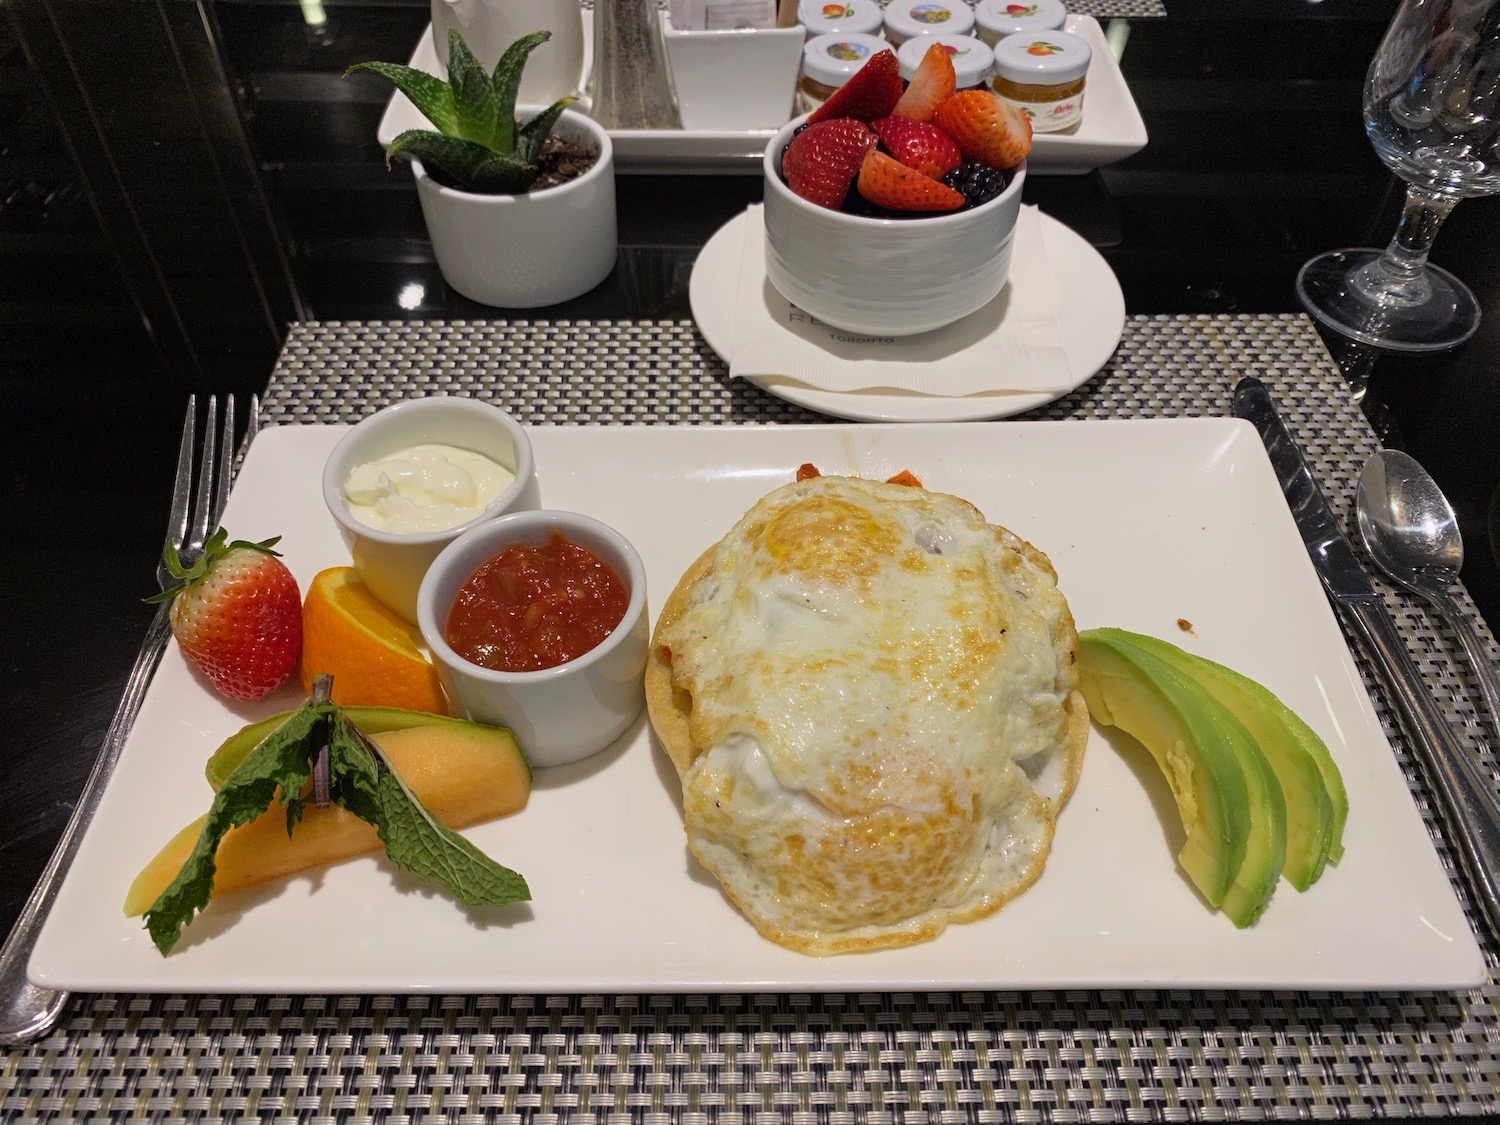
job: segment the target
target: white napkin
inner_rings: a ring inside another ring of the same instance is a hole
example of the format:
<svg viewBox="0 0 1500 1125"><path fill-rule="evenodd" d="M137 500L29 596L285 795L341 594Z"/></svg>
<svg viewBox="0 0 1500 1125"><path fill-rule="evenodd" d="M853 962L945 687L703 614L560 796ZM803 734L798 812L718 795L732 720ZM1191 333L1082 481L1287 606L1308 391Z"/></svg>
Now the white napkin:
<svg viewBox="0 0 1500 1125"><path fill-rule="evenodd" d="M1048 259L1039 212L1032 206L1021 207L1007 284L990 304L952 325L912 337L860 337L818 322L795 308L767 281L764 263L764 225L761 205L749 207L744 224L734 334L729 366L731 377L796 384L833 392L888 390L944 397L965 397L978 394L1063 393L1076 385L1071 363L1062 346L1056 315L1061 295Z"/></svg>

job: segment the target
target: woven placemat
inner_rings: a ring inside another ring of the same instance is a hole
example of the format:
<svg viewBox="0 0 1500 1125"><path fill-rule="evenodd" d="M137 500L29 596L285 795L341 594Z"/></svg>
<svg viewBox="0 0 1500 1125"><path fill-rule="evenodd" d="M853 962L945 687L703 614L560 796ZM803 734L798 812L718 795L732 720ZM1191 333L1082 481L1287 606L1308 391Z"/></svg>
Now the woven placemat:
<svg viewBox="0 0 1500 1125"><path fill-rule="evenodd" d="M19 1122L110 1118L160 1121L385 1120L666 1123L732 1120L763 1125L883 1123L1162 1121L1477 1115L1500 1111L1500 989L1493 948L1488 985L1467 993L1361 993L1120 990L884 994L375 996L78 996L48 1037L0 1056L0 1117ZM391 401L429 393L473 394L495 402L531 423L799 423L828 421L729 378L691 323L514 322L313 323L294 327L265 397L268 422L349 422ZM1310 324L1303 316L1130 317L1118 352L1095 380L1026 418L1220 417L1241 374L1267 381L1334 505L1347 515L1352 483L1375 442ZM1424 612L1391 593L1389 602L1443 707L1476 746L1478 718L1448 659L1457 639L1436 631ZM1402 740L1383 709L1380 714L1434 836L1428 795L1405 759Z"/></svg>

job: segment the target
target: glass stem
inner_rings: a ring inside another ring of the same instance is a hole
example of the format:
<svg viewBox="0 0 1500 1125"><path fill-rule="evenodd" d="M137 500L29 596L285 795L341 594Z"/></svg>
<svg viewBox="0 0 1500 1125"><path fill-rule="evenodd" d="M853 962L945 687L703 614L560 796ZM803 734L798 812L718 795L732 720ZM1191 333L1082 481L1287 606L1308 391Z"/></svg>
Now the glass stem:
<svg viewBox="0 0 1500 1125"><path fill-rule="evenodd" d="M1441 195L1419 186L1409 185L1405 205L1395 236L1380 257L1354 274L1354 285L1366 297L1383 306L1402 306L1419 304L1429 299L1431 288L1424 271L1432 245L1442 224L1457 202L1457 197Z"/></svg>

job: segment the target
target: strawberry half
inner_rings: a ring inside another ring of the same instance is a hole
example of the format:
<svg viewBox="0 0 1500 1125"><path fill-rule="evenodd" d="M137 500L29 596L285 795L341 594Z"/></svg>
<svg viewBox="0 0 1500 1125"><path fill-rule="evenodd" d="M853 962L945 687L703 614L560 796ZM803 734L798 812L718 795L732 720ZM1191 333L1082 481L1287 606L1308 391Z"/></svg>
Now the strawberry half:
<svg viewBox="0 0 1500 1125"><path fill-rule="evenodd" d="M847 117L808 125L794 136L782 156L782 171L790 191L811 202L835 210L840 208L859 170L865 155L877 142L876 134L860 122Z"/></svg>
<svg viewBox="0 0 1500 1125"><path fill-rule="evenodd" d="M956 91L956 74L952 59L952 49L935 42L925 52L906 89L892 110L893 114L924 122L931 120L937 107Z"/></svg>
<svg viewBox="0 0 1500 1125"><path fill-rule="evenodd" d="M825 103L810 114L808 122L813 123L840 118L853 118L864 123L888 115L902 95L902 82L895 52L883 50L874 55L839 88Z"/></svg>
<svg viewBox="0 0 1500 1125"><path fill-rule="evenodd" d="M301 597L295 578L272 549L280 537L257 543L242 541L227 542L227 533L221 528L208 540L202 557L191 567L184 567L170 545L165 552L167 567L180 583L147 600L153 602L171 601L169 624L185 656L207 676L217 691L231 698L248 701L263 698L282 684L294 670L301 648Z"/></svg>
<svg viewBox="0 0 1500 1125"><path fill-rule="evenodd" d="M957 92L940 104L934 114L933 122L953 139L965 158L1005 170L1018 165L1030 152L1032 136L1031 122L1024 112L983 89L970 89Z"/></svg>
<svg viewBox="0 0 1500 1125"><path fill-rule="evenodd" d="M944 212L956 210L963 206L965 198L961 193L905 165L877 149L873 149L865 156L858 178L859 193L869 202L891 210L922 212Z"/></svg>
<svg viewBox="0 0 1500 1125"><path fill-rule="evenodd" d="M901 163L936 180L962 165L962 155L958 147L949 136L930 122L919 121L898 115L892 115L872 121L871 126L885 151Z"/></svg>

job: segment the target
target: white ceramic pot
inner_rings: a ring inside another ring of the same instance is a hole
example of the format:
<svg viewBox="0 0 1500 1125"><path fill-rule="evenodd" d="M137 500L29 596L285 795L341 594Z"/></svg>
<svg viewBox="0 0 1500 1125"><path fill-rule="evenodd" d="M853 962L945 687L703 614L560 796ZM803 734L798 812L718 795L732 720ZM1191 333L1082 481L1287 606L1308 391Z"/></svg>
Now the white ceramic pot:
<svg viewBox="0 0 1500 1125"><path fill-rule="evenodd" d="M517 98L520 103L548 105L562 97L579 92L584 60L582 13L577 0L430 0L431 30L437 60L446 72L448 57L448 30L457 29L472 53L491 73L504 50L525 35L544 30L551 32L551 38L533 50L527 58Z"/></svg>
<svg viewBox="0 0 1500 1125"><path fill-rule="evenodd" d="M567 109L557 121L553 133L596 149L600 157L586 174L560 186L520 195L477 194L446 187L433 180L418 160L411 160L423 215L443 279L460 294L482 304L505 308L531 308L554 304L582 295L604 280L614 267L618 245L613 150L609 134L591 118ZM540 111L541 106L519 107L517 116L524 121Z"/></svg>
<svg viewBox="0 0 1500 1125"><path fill-rule="evenodd" d="M791 114L805 36L801 24L786 28L740 28L717 30L678 30L665 10L661 13L664 38L683 128L688 130L733 132L778 129Z"/></svg>
<svg viewBox="0 0 1500 1125"><path fill-rule="evenodd" d="M617 531L591 517L571 512L541 510L512 513L471 529L443 550L428 570L418 595L418 623L448 698L456 712L474 721L506 726L513 731L529 761L540 768L583 760L615 742L636 720L644 706L643 674L649 649L646 572L635 548ZM504 672L473 664L447 644L447 618L460 588L481 565L508 547L542 545L554 529L613 568L627 589L629 600L622 622L597 647L569 662L539 671Z"/></svg>
<svg viewBox="0 0 1500 1125"><path fill-rule="evenodd" d="M499 515L538 508L540 496L532 448L526 431L510 414L488 403L461 396L435 396L401 401L364 418L341 438L326 461L322 477L323 498L360 575L376 599L410 623L417 624L417 595L424 575L438 554L467 530ZM410 446L430 443L450 445L485 455L515 474L516 480L488 509L466 522L442 531L403 534L369 527L353 517L345 500L344 487L355 467L386 458Z"/></svg>
<svg viewBox="0 0 1500 1125"><path fill-rule="evenodd" d="M781 153L804 118L798 118L778 132L766 149L763 164L766 274L772 285L791 302L829 325L868 335L909 336L946 326L985 306L1001 291L1007 279L1025 174L1024 161L1000 196L974 209L907 219L872 218L847 214L813 204L792 193L780 175Z"/></svg>

